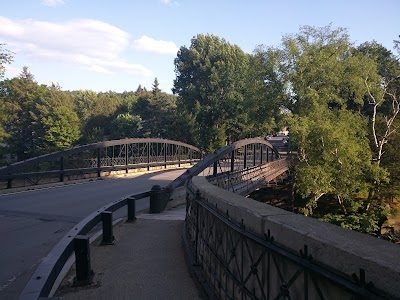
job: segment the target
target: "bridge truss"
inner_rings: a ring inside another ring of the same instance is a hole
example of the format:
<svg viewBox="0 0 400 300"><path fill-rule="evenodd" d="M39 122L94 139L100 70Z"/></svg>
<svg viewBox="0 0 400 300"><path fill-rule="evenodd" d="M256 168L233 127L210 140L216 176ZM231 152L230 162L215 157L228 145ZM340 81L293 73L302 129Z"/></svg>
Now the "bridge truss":
<svg viewBox="0 0 400 300"><path fill-rule="evenodd" d="M128 173L130 169L137 169L144 168L148 170L153 167L173 165L190 164L199 161L202 156L202 152L197 148L188 144L170 140L162 139L145 138L141 139L129 139L108 141L81 146L44 155L12 164L12 165L0 168L0 189L47 183L58 182L94 177L99 177L113 171L124 171Z"/></svg>

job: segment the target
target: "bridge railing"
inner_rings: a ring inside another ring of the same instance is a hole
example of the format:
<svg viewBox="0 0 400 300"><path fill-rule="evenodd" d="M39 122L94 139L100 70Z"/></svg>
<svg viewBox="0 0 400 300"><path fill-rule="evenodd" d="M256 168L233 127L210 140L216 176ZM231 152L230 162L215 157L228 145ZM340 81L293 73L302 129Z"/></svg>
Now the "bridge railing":
<svg viewBox="0 0 400 300"><path fill-rule="evenodd" d="M80 259L80 265L76 266L77 272L77 285L81 285L89 284L88 279L91 275L90 262L90 254L88 254L88 247L80 246L82 240L89 242L89 233L98 223L102 222L103 231L102 240L102 244L112 244L114 239L112 232L112 213L126 206L127 206L127 222L133 222L136 218L136 201L150 197L153 197L158 193L151 191L138 194L116 200L97 210L74 226L53 248L41 262L20 295L19 300L36 300L42 297L44 298L48 297L54 285L64 266L74 252L77 259L76 265L78 264L78 257L83 254L84 263Z"/></svg>
<svg viewBox="0 0 400 300"><path fill-rule="evenodd" d="M398 283L400 279L400 265L396 264L400 257L397 245L313 219L286 211L233 194L210 183L204 178L197 176L187 183L187 209L185 224L185 235L192 262L201 280L212 297L221 299L399 299L400 289Z"/></svg>
<svg viewBox="0 0 400 300"><path fill-rule="evenodd" d="M207 180L214 185L237 194L244 195L248 195L259 187L264 186L270 182L277 179L288 171L289 167L288 161L284 158L261 165L251 167L246 169L223 173L216 176L207 176Z"/></svg>
<svg viewBox="0 0 400 300"><path fill-rule="evenodd" d="M0 189L74 180L95 177L100 177L114 171L125 171L126 174L132 169L147 169L164 166L165 167L173 165L179 166L182 164L191 164L198 161L202 158L202 152L196 147L183 143L171 140L146 138L148 139L131 139L108 141L81 146L44 155L12 164L8 166L0 168Z"/></svg>
<svg viewBox="0 0 400 300"><path fill-rule="evenodd" d="M280 159L280 156L276 149L267 141L261 138L251 138L238 141L221 148L205 157L195 165L167 186L168 189L172 190L183 185L191 178L198 175L209 177L207 178L215 177L263 165Z"/></svg>

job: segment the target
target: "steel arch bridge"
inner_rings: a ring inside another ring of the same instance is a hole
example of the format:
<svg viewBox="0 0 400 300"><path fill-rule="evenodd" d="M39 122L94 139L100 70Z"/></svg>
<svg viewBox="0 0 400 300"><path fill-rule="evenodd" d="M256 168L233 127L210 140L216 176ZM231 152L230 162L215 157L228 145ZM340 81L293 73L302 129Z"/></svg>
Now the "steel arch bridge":
<svg viewBox="0 0 400 300"><path fill-rule="evenodd" d="M287 160L282 158L278 152L271 143L261 138L251 138L238 141L228 145L207 156L167 186L166 189L172 190L184 185L190 179L194 176L201 175L206 176L208 181L220 187L239 194L246 194L267 182L272 180L286 172L289 168Z"/></svg>
<svg viewBox="0 0 400 300"><path fill-rule="evenodd" d="M94 177L100 177L114 171L124 171L127 173L132 169L139 169L143 168L149 170L154 167L159 167L171 165L181 166L181 164L192 164L200 160L203 156L201 150L189 144L171 140L156 138L141 138L137 139L128 139L107 141L80 146L65 150L55 152L12 164L8 166L0 168L0 189L65 181Z"/></svg>

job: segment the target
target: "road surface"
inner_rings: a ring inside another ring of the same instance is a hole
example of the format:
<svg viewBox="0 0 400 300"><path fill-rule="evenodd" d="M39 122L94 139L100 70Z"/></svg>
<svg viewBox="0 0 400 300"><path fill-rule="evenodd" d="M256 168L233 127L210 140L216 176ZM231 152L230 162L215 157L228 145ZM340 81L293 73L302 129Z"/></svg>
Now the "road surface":
<svg viewBox="0 0 400 300"><path fill-rule="evenodd" d="M20 293L33 273L37 266L58 241L78 222L102 206L120 198L150 190L152 186L156 184L164 186L184 172L185 168L177 170L169 170L153 173L115 179L110 179L60 186L49 188L0 195L0 285L0 300L17 299ZM136 207L137 211L150 207L148 199L138 200ZM114 214L114 220L126 213L125 208Z"/></svg>

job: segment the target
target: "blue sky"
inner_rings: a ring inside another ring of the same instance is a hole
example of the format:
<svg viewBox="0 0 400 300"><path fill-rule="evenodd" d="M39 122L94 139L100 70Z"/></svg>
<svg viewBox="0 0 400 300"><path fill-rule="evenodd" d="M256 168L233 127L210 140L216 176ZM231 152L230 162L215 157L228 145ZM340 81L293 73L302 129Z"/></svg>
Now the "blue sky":
<svg viewBox="0 0 400 300"><path fill-rule="evenodd" d="M346 27L351 39L356 45L368 41L375 40L391 50L393 49L393 40L398 38L400 31L400 0L333 0L329 1L261 0L117 0L110 1L88 0L8 0L1 3L0 18L0 43L7 43L6 48L14 52L14 62L7 68L6 77L13 77L19 74L23 66L27 66L40 84L59 83L64 90L125 91L135 90L139 84L150 89L155 77L159 80L161 90L170 93L175 78L174 67L174 59L180 46L189 46L192 38L198 34L213 34L225 39L232 44L237 44L244 52L251 53L257 45L279 46L283 35L297 33L301 25L308 25L320 27L332 23L333 27Z"/></svg>

